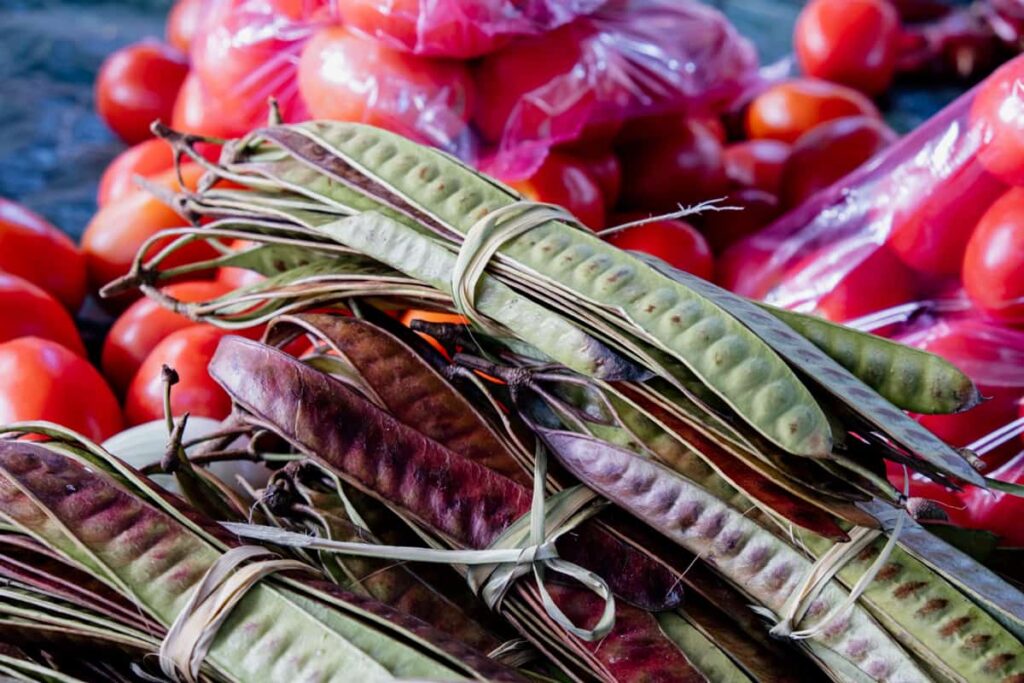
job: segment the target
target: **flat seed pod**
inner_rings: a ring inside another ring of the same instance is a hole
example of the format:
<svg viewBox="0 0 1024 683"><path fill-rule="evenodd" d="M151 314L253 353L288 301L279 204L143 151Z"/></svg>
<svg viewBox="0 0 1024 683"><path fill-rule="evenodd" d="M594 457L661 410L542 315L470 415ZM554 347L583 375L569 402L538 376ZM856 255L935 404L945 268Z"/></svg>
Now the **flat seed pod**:
<svg viewBox="0 0 1024 683"><path fill-rule="evenodd" d="M722 307L732 312L791 363L874 428L888 435L915 455L951 475L984 488L984 478L971 467L961 454L923 427L858 379L848 370L787 325L758 306L715 285L673 268L672 277L719 303Z"/></svg>
<svg viewBox="0 0 1024 683"><path fill-rule="evenodd" d="M934 354L816 317L760 304L762 308L788 325L893 404L901 409L922 414L942 414L955 413L970 409L981 402L981 394L970 378L948 361Z"/></svg>
<svg viewBox="0 0 1024 683"><path fill-rule="evenodd" d="M742 590L774 613L779 614L811 565L810 561L768 532L678 475L655 463L595 439L561 431L543 430L542 436L558 459L584 482L686 549L701 556ZM834 651L876 681L930 681L914 660L856 603L846 615L836 620L810 641ZM811 626L847 596L833 580L827 584L809 611L808 621Z"/></svg>
<svg viewBox="0 0 1024 683"><path fill-rule="evenodd" d="M552 220L505 244L499 251L535 277L545 278L569 294L618 312L627 326L640 332L684 363L753 426L783 449L801 455L825 458L831 449L831 433L826 417L809 392L779 357L745 326L704 297L592 235ZM295 156L340 180L346 178L369 191L395 198L434 218L433 222L465 233L482 217L517 200L513 195L451 160L393 134L357 124L315 122L259 131L260 136L272 135L278 144L286 144ZM353 174L372 179L352 181Z"/></svg>
<svg viewBox="0 0 1024 683"><path fill-rule="evenodd" d="M720 649L685 618L674 612L664 612L657 616L659 624L664 632L683 650L706 679L712 683L752 683L751 679Z"/></svg>

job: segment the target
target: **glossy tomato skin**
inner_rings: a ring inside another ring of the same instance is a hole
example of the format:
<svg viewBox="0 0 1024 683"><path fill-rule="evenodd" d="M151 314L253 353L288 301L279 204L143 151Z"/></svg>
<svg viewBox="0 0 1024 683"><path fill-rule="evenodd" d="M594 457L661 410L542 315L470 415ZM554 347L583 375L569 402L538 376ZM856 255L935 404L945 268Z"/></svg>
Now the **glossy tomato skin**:
<svg viewBox="0 0 1024 683"><path fill-rule="evenodd" d="M1005 192L1006 186L986 171L977 160L970 160L953 171L948 177L935 181L929 174L901 179L892 191L893 199L880 209L891 214L892 223L888 241L889 247L910 267L924 274L935 276L955 275L960 272L966 246L977 223L993 202Z"/></svg>
<svg viewBox="0 0 1024 683"><path fill-rule="evenodd" d="M746 110L745 125L748 137L756 139L767 138L792 143L806 132L823 122L848 116L866 116L881 118L877 108L867 97L853 89L821 80L808 78L799 78L773 85L753 99Z"/></svg>
<svg viewBox="0 0 1024 683"><path fill-rule="evenodd" d="M595 83L578 68L585 60L595 29L584 21L578 21L533 38L519 40L484 58L477 66L474 73L479 99L474 118L477 129L489 142L499 142L506 136L514 140L530 140L579 141L579 145L602 146L610 142L622 127L622 113L615 104L614 88L606 83Z"/></svg>
<svg viewBox="0 0 1024 683"><path fill-rule="evenodd" d="M605 224L605 200L598 181L589 173L585 164L574 158L562 153L552 152L547 157L538 170L526 180L507 181L509 185L531 200L563 206L586 226L594 230L602 229Z"/></svg>
<svg viewBox="0 0 1024 683"><path fill-rule="evenodd" d="M97 198L98 205L102 207L140 189L133 178L137 176L150 177L172 168L174 164L174 154L170 145L163 140L152 138L137 144L119 154L106 168L100 180Z"/></svg>
<svg viewBox="0 0 1024 683"><path fill-rule="evenodd" d="M164 387L162 369L165 364L177 372L180 381L171 390L171 412L175 417L187 412L192 415L220 419L227 417L231 408L230 398L208 373L208 365L221 339L227 332L208 325L194 325L176 331L167 336L150 352L132 380L127 392L124 411L126 423L130 426L162 418Z"/></svg>
<svg viewBox="0 0 1024 683"><path fill-rule="evenodd" d="M715 254L720 254L733 244L769 225L781 212L780 202L775 195L755 188L747 188L731 191L723 203L738 210L709 212L699 217L699 226Z"/></svg>
<svg viewBox="0 0 1024 683"><path fill-rule="evenodd" d="M142 363L159 342L177 330L197 324L185 316L171 311L152 299L144 298L135 302L124 311L113 324L104 342L101 364L104 374L118 393L123 394ZM170 296L183 302L195 302L212 300L230 291L228 286L217 281L194 281L169 285L163 290Z"/></svg>
<svg viewBox="0 0 1024 683"><path fill-rule="evenodd" d="M913 301L915 297L915 281L912 274L890 250L872 245L870 254L854 267L828 292L818 300L815 310L818 314L834 322L846 322L862 316Z"/></svg>
<svg viewBox="0 0 1024 683"><path fill-rule="evenodd" d="M783 170L791 152L791 145L777 140L762 139L744 141L729 145L724 149L723 160L726 175L736 187L757 189L778 196L780 190Z"/></svg>
<svg viewBox="0 0 1024 683"><path fill-rule="evenodd" d="M179 132L225 139L241 136L247 131L246 126L240 122L237 113L228 110L221 101L206 90L196 73L190 73L183 83L174 106L172 117L172 127Z"/></svg>
<svg viewBox="0 0 1024 683"><path fill-rule="evenodd" d="M1024 185L1024 92L1020 89L1024 79L1024 59L1017 58L1000 68L980 85L971 107L971 124L979 128L984 143L978 151L978 159L988 171L1009 185Z"/></svg>
<svg viewBox="0 0 1024 683"><path fill-rule="evenodd" d="M192 43L208 10L208 0L177 0L168 15L166 30L166 38L168 43L183 53L188 54L191 48Z"/></svg>
<svg viewBox="0 0 1024 683"><path fill-rule="evenodd" d="M964 412L950 415L915 415L918 421L945 441L957 447L967 446L1015 420L1018 414L1018 403L1024 392L1024 386L1019 383L1019 359L1024 352L1024 348L1015 335L1007 336L989 323L971 319L945 321L939 324L919 341L909 340L914 346L941 356L958 367L974 381L985 400L980 404ZM991 467L997 467L1019 449L1018 445L1012 442L983 455L982 459Z"/></svg>
<svg viewBox="0 0 1024 683"><path fill-rule="evenodd" d="M771 291L783 277L784 271L771 262L777 250L777 245L771 242L760 240L754 237L738 241L727 248L718 259L715 270L716 284L735 293L752 298L761 299Z"/></svg>
<svg viewBox="0 0 1024 683"><path fill-rule="evenodd" d="M386 4L376 0L339 0L338 9L344 23L395 48L425 56L467 59L491 53L508 41L507 36L488 29L487 23L498 17L506 4L506 0L477 0L452 2L445 10L453 16L431 11L424 16L424 4L417 0L390 0Z"/></svg>
<svg viewBox="0 0 1024 683"><path fill-rule="evenodd" d="M842 84L872 95L877 95L885 91L892 81L895 70L900 34L900 17L888 0L813 0L803 8L795 25L794 42L797 58L802 70L806 75Z"/></svg>
<svg viewBox="0 0 1024 683"><path fill-rule="evenodd" d="M709 245L703 236L689 224L679 220L660 220L611 234L606 238L608 242L624 250L639 251L659 258L675 268L688 272L703 279L710 280L714 274L714 261ZM615 224L623 224L647 217L642 214L625 214L616 217Z"/></svg>
<svg viewBox="0 0 1024 683"><path fill-rule="evenodd" d="M449 144L460 136L473 112L475 101L474 87L468 70L462 63L424 58L391 49L372 39L342 27L330 27L319 30L303 49L299 67L299 89L313 117L362 122L391 130L416 139L437 144Z"/></svg>
<svg viewBox="0 0 1024 683"><path fill-rule="evenodd" d="M725 172L721 142L708 128L698 123L687 122L669 137L636 143L622 150L623 177L629 180L622 190L622 203L629 208L654 211L674 211L680 204L687 205L721 197L727 194L729 182Z"/></svg>
<svg viewBox="0 0 1024 683"><path fill-rule="evenodd" d="M894 142L898 137L888 126L874 117L855 116L836 119L820 124L800 137L794 145L782 175L782 200L787 207L795 207L817 192L828 187L869 160Z"/></svg>
<svg viewBox="0 0 1024 683"><path fill-rule="evenodd" d="M185 56L172 48L155 42L142 42L120 49L106 59L97 77L95 92L98 112L110 128L126 143L135 144L151 137L150 126L154 120L170 121L178 92L188 72L188 64Z"/></svg>
<svg viewBox="0 0 1024 683"><path fill-rule="evenodd" d="M57 342L77 354L85 356L85 350L73 319L64 307L47 292L20 277L0 271L0 343L22 337L37 337Z"/></svg>
<svg viewBox="0 0 1024 683"><path fill-rule="evenodd" d="M186 226L187 222L173 210L148 193L138 192L127 196L104 207L93 217L82 236L82 248L86 258L90 286L95 291L128 272L137 252L147 240L162 229ZM216 252L202 241L187 245L163 262L164 266L180 265L216 257ZM203 170L195 164L186 164L181 168L186 186L194 188ZM154 183L175 189L179 187L175 171L171 170L154 179ZM114 307L122 307L138 296L103 301Z"/></svg>
<svg viewBox="0 0 1024 683"><path fill-rule="evenodd" d="M1024 188L1012 188L994 203L981 218L968 243L964 257L962 277L965 290L975 305L987 315L1010 324L1024 323Z"/></svg>
<svg viewBox="0 0 1024 683"><path fill-rule="evenodd" d="M0 344L0 424L31 420L46 420L68 427L99 443L122 429L122 417L117 400L98 371L79 355L54 341L32 337L23 337Z"/></svg>
<svg viewBox="0 0 1024 683"><path fill-rule="evenodd" d="M1024 516L1024 498L1007 493L991 490L972 488L966 496L970 527L990 531L1000 536L1000 546L1017 548L1024 547L1024 525L1020 524ZM1000 481L1017 484L1024 484L1024 451L986 475Z"/></svg>
<svg viewBox="0 0 1024 683"><path fill-rule="evenodd" d="M20 276L51 294L71 312L77 312L84 298L86 291L86 259L71 239L41 217L18 204L0 197L0 271Z"/></svg>

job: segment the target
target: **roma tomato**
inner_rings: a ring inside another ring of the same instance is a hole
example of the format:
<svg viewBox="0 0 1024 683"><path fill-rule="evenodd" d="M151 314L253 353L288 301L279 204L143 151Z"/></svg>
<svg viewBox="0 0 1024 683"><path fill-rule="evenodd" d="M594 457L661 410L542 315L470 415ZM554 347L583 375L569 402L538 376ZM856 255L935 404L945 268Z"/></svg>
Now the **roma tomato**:
<svg viewBox="0 0 1024 683"><path fill-rule="evenodd" d="M182 85L174 107L172 118L172 126L176 131L197 135L228 139L242 135L249 129L240 121L238 114L225 107L223 101L207 92L196 73L190 73Z"/></svg>
<svg viewBox="0 0 1024 683"><path fill-rule="evenodd" d="M154 120L170 121L174 110L175 100L188 71L188 64L184 55L171 48L155 42L142 42L117 50L103 64L96 79L95 94L98 112L110 128L126 143L135 144L151 137L150 126Z"/></svg>
<svg viewBox="0 0 1024 683"><path fill-rule="evenodd" d="M622 191L622 203L631 208L655 211L672 211L682 204L692 204L726 195L729 184L724 168L723 148L716 136L705 126L691 122L683 125L672 136L636 143L622 151L623 174L628 180Z"/></svg>
<svg viewBox="0 0 1024 683"><path fill-rule="evenodd" d="M831 185L870 159L895 141L898 136L886 125L875 117L856 116L841 118L821 124L801 136L793 146L792 152L785 166L782 184L782 200L787 207L795 207L815 193Z"/></svg>
<svg viewBox="0 0 1024 683"><path fill-rule="evenodd" d="M99 372L83 358L55 341L31 337L23 337L0 344L0 425L18 421L39 420L51 421L74 430L99 443L122 429L122 419L120 409L116 399Z"/></svg>
<svg viewBox="0 0 1024 683"><path fill-rule="evenodd" d="M826 121L849 116L866 116L881 118L874 104L862 94L850 88L818 79L801 78L787 81L770 87L753 99L746 110L745 125L748 137L777 139L786 142L794 142L807 131Z"/></svg>
<svg viewBox="0 0 1024 683"><path fill-rule="evenodd" d="M425 56L467 59L491 53L507 41L507 36L488 30L487 24L502 19L503 12L516 11L507 0L460 0L436 6L444 11L430 10L434 5L422 3L418 0L390 0L386 4L376 0L339 0L338 8L344 23L395 48Z"/></svg>
<svg viewBox="0 0 1024 683"><path fill-rule="evenodd" d="M703 214L695 221L708 241L714 254L721 254L731 245L765 227L780 215L780 202L776 196L758 189L748 188L730 192L724 204L739 210L716 211Z"/></svg>
<svg viewBox="0 0 1024 683"><path fill-rule="evenodd" d="M586 165L567 155L552 151L534 174L525 180L507 181L509 185L533 201L556 204L564 207L585 225L595 231L605 226L605 200L598 182L587 170Z"/></svg>
<svg viewBox="0 0 1024 683"><path fill-rule="evenodd" d="M462 63L424 58L391 49L372 39L341 27L329 27L319 30L303 49L299 67L299 89L313 117L367 123L435 144L449 144L462 133L474 108L474 88L469 72Z"/></svg>
<svg viewBox="0 0 1024 683"><path fill-rule="evenodd" d="M18 276L0 271L0 343L22 337L37 337L54 341L80 355L85 356L85 350L72 317L60 303L44 290Z"/></svg>
<svg viewBox="0 0 1024 683"><path fill-rule="evenodd" d="M0 198L0 270L19 276L48 292L58 300L71 312L77 311L85 297L86 289L86 260L72 240L38 215L14 202Z"/></svg>
<svg viewBox="0 0 1024 683"><path fill-rule="evenodd" d="M128 272L136 253L148 239L162 229L185 226L187 222L174 211L147 192L138 192L103 207L91 220L82 237L82 247L86 257L90 285L95 291ZM195 242L184 247L164 262L166 266L179 265L216 257L216 252L204 242ZM187 187L194 188L202 174L202 169L194 164L185 164L181 169ZM155 183L177 190L179 186L175 171L171 170L154 179ZM129 299L119 299L114 304L125 304ZM155 254L159 244L149 254Z"/></svg>
<svg viewBox="0 0 1024 683"><path fill-rule="evenodd" d="M723 160L726 175L736 187L757 189L778 196L780 189L783 170L791 151L791 145L777 140L762 139L745 141L729 145L724 149Z"/></svg>
<svg viewBox="0 0 1024 683"><path fill-rule="evenodd" d="M929 172L923 171L891 181L890 198L879 210L892 214L888 246L908 265L923 273L937 276L954 275L960 272L966 246L977 223L993 202L1005 192L1006 186L987 172L977 160L970 160L954 169L949 176L936 181Z"/></svg>
<svg viewBox="0 0 1024 683"><path fill-rule="evenodd" d="M1024 188L1012 188L992 205L979 221L968 243L964 257L962 276L965 291L977 307L985 314L1008 323L1018 324L1024 322Z"/></svg>
<svg viewBox="0 0 1024 683"><path fill-rule="evenodd" d="M990 76L980 85L971 107L971 124L979 127L984 142L978 151L978 158L988 171L1010 185L1024 185L1024 94L1020 85L1024 82L1024 59L1017 58L1003 66Z"/></svg>
<svg viewBox="0 0 1024 683"><path fill-rule="evenodd" d="M148 139L122 152L108 165L101 178L98 191L97 202L100 208L139 189L134 180L134 176L150 177L172 168L174 164L174 153L169 143L159 139Z"/></svg>
<svg viewBox="0 0 1024 683"><path fill-rule="evenodd" d="M166 30L166 39L169 44L186 54L190 52L192 42L204 20L209 8L208 0L177 0L168 15Z"/></svg>
<svg viewBox="0 0 1024 683"><path fill-rule="evenodd" d="M894 75L900 35L900 17L888 0L812 0L801 12L796 23L794 35L795 50L800 67L806 75L846 85L871 95L878 95L887 89Z"/></svg>
<svg viewBox="0 0 1024 683"><path fill-rule="evenodd" d="M171 412L175 417L187 412L192 415L220 419L227 417L231 409L231 399L208 373L208 365L221 339L227 332L208 325L194 325L173 332L154 347L140 367L129 386L125 401L125 417L127 425L132 426L164 417L163 403L164 387L162 368L166 365L177 372L180 381L171 389Z"/></svg>
<svg viewBox="0 0 1024 683"><path fill-rule="evenodd" d="M135 302L120 315L111 328L104 342L101 365L104 373L116 391L121 394L125 391L144 360L159 342L177 330L197 324L185 316L171 311L148 297ZM178 282L163 289L170 296L184 302L196 302L212 300L230 291L229 287L217 281Z"/></svg>
<svg viewBox="0 0 1024 683"><path fill-rule="evenodd" d="M834 322L843 322L912 301L915 295L915 282L912 274L890 250L875 244L840 244L827 245L803 258L787 271L784 283L777 292L781 305L793 305L814 297L814 312Z"/></svg>
<svg viewBox="0 0 1024 683"><path fill-rule="evenodd" d="M608 242L622 249L642 252L659 258L675 268L688 272L703 279L710 280L714 273L714 263L710 248L704 237L689 224L679 220L660 220L613 233L606 238ZM616 218L616 224L623 224L644 218L644 214L626 214Z"/></svg>
<svg viewBox="0 0 1024 683"><path fill-rule="evenodd" d="M517 41L482 59L475 72L479 101L473 121L485 139L496 143L506 135L515 140L549 140L560 142L579 140L582 145L598 146L609 143L622 126L622 113L616 102L615 84L611 82L593 82L593 77L586 77L579 65L585 61L595 30L586 22L577 21L545 34Z"/></svg>

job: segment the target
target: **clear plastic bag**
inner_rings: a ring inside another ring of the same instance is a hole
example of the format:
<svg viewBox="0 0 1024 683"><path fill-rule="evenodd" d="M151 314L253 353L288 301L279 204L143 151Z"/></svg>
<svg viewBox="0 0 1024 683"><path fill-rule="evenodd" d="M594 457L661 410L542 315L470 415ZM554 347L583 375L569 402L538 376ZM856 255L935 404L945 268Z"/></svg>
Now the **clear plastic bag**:
<svg viewBox="0 0 1024 683"><path fill-rule="evenodd" d="M976 314L1002 325L1018 326L1024 323L1024 190L1016 188L1024 181L1024 58L1016 58L902 140L847 177L819 193L759 233L734 245L724 257L720 280L736 291L796 310L819 313L840 323L884 309L917 300L948 299L962 289Z"/></svg>
<svg viewBox="0 0 1024 683"><path fill-rule="evenodd" d="M487 0L482 2L455 0L214 0L192 44L193 69L203 91L230 120L219 128L244 130L265 121L268 97L276 98L286 121L329 117L373 123L444 149L508 179L524 178L538 168L551 148L581 141L577 148L607 147L624 123L643 116L723 111L758 78L756 51L719 12L694 0ZM439 54L479 57L473 60L434 58ZM442 50L437 43L446 41L457 47Z"/></svg>

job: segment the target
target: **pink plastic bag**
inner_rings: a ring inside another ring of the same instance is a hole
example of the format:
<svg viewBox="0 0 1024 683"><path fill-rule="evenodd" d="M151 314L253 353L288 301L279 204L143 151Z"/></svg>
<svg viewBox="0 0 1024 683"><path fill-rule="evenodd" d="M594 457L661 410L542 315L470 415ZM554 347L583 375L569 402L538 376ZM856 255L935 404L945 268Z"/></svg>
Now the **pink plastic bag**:
<svg viewBox="0 0 1024 683"><path fill-rule="evenodd" d="M721 112L758 77L755 49L716 10L689 0L213 0L192 47L193 66L204 95L217 100L217 108L231 119L221 129L248 129L266 120L268 97L276 97L286 122L325 117L371 123L442 148L508 179L524 178L537 169L552 147L581 141L580 148L607 147L626 121L651 114ZM482 55L472 61L432 58L428 55Z"/></svg>
<svg viewBox="0 0 1024 683"><path fill-rule="evenodd" d="M722 282L736 291L793 309L818 313L841 323L914 300L947 298L962 287L978 315L1012 326L1024 322L1024 191L1012 187L1024 182L1024 60L1019 57L866 165L811 198L761 232L733 246L723 259Z"/></svg>

